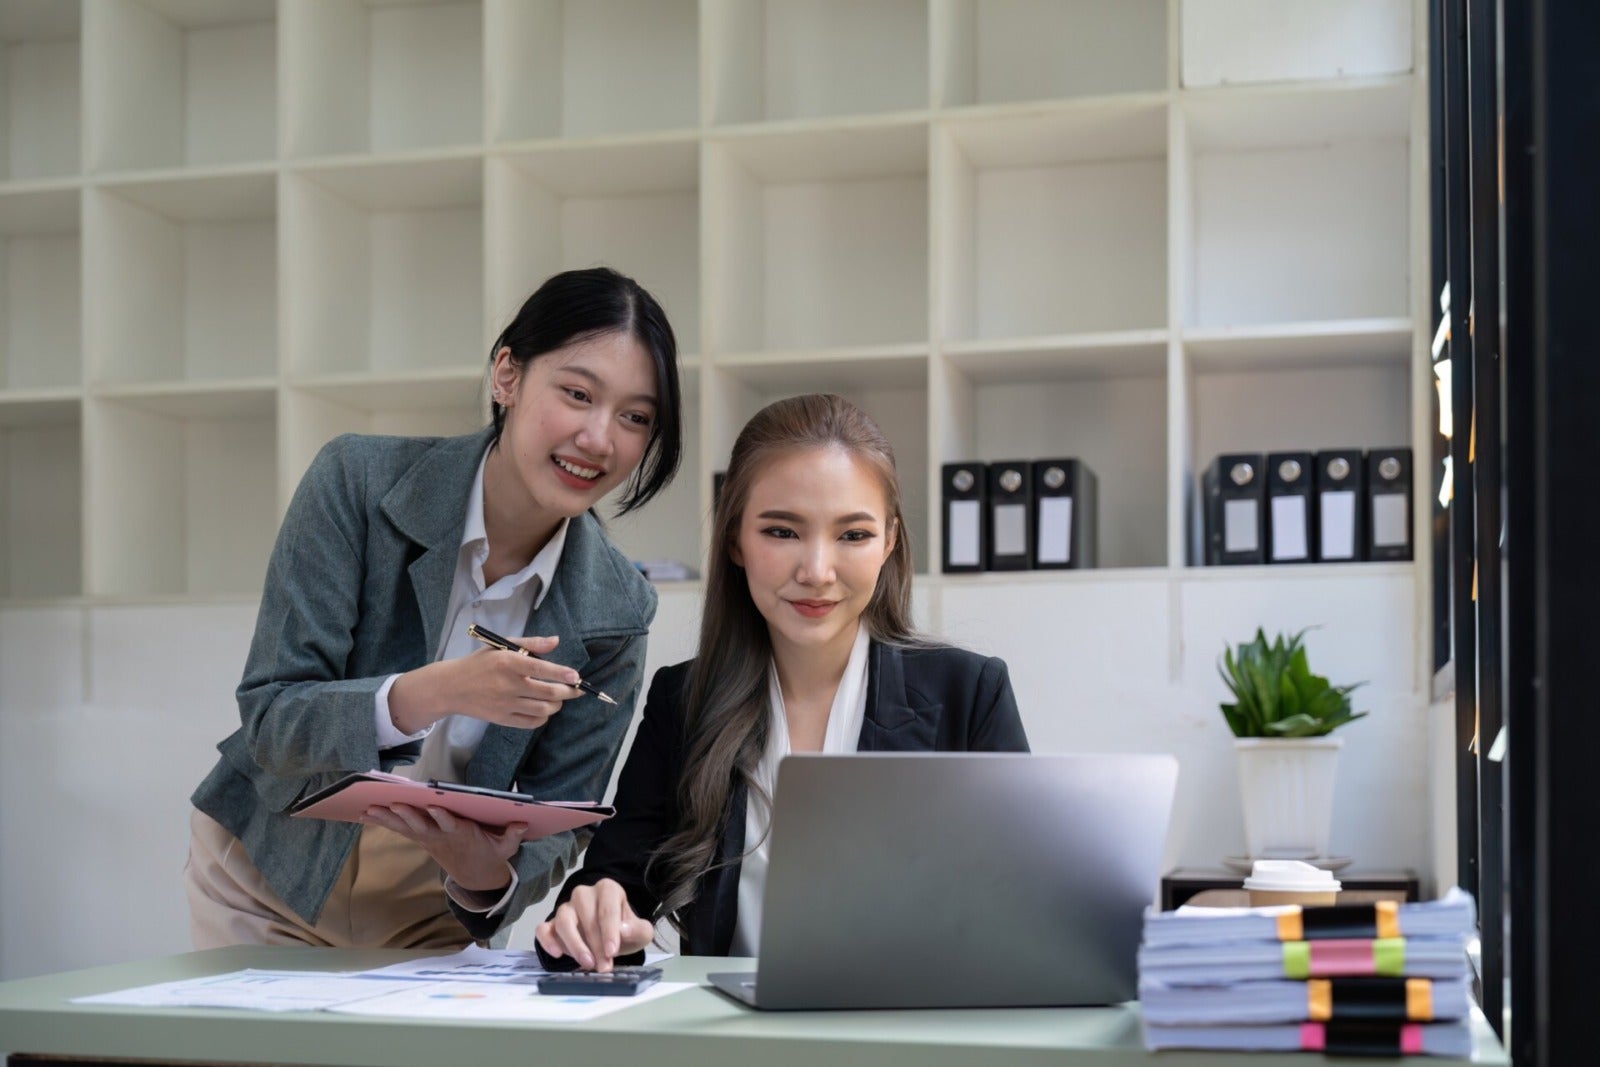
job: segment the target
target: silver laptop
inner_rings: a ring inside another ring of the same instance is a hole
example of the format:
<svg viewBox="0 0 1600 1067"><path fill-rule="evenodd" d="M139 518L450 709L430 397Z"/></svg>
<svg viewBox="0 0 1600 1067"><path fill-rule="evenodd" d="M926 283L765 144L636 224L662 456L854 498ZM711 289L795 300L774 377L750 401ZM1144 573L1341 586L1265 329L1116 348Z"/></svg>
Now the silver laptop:
<svg viewBox="0 0 1600 1067"><path fill-rule="evenodd" d="M714 987L759 1009L818 1009L1094 1005L1120 1002L1136 996L1136 957L1145 906L1155 899L1178 765L1172 756L921 753L788 757L779 767L757 972L709 974Z"/></svg>

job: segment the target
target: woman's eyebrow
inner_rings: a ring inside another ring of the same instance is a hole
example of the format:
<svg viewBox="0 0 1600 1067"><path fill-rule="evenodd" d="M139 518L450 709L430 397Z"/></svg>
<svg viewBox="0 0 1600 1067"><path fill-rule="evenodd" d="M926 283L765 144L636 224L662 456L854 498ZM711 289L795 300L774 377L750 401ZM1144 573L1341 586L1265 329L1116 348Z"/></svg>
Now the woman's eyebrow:
<svg viewBox="0 0 1600 1067"><path fill-rule="evenodd" d="M879 521L878 517L869 512L860 511L841 516L833 520L836 525L847 525L856 523L867 522L875 523ZM774 509L760 512L757 518L802 523L806 521L802 516L792 512Z"/></svg>

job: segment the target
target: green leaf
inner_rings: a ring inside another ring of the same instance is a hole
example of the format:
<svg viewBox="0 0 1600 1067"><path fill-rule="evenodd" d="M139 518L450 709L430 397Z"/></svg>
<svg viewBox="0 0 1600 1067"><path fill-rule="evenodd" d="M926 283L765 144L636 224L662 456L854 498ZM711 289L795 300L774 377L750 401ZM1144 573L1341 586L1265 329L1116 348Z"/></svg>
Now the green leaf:
<svg viewBox="0 0 1600 1067"><path fill-rule="evenodd" d="M1259 626L1252 639L1232 647L1225 645L1217 669L1234 700L1220 706L1231 731L1238 737L1318 737L1367 714L1351 712L1350 694L1363 683L1334 687L1326 677L1312 673L1304 643L1306 628L1292 634L1277 633L1270 643Z"/></svg>

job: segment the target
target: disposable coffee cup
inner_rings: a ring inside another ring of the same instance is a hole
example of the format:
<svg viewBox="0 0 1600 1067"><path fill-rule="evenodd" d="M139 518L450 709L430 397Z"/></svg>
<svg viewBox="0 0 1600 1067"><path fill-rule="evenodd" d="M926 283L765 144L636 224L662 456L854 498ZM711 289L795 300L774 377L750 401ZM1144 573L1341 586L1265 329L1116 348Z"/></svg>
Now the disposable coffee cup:
<svg viewBox="0 0 1600 1067"><path fill-rule="evenodd" d="M1261 906L1295 904L1306 905L1330 905L1335 903L1341 884L1330 872L1305 862L1294 860L1255 860L1251 874L1243 882L1248 893L1251 906Z"/></svg>

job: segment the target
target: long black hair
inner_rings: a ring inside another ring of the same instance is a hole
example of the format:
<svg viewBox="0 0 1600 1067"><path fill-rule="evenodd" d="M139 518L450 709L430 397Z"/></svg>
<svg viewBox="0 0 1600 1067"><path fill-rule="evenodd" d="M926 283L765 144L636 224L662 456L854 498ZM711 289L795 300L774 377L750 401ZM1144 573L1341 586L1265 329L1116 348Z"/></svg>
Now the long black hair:
<svg viewBox="0 0 1600 1067"><path fill-rule="evenodd" d="M682 456L682 410L675 335L659 302L635 280L607 267L566 271L551 277L532 293L492 345L490 367L503 347L521 372L534 359L585 338L613 332L628 332L646 349L654 365L657 385L656 414L641 462L630 477L618 510L619 516L642 506L667 486L678 471ZM503 427L505 408L492 402L491 415L496 441Z"/></svg>

